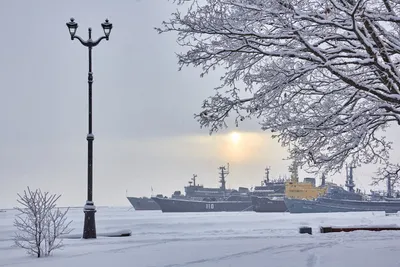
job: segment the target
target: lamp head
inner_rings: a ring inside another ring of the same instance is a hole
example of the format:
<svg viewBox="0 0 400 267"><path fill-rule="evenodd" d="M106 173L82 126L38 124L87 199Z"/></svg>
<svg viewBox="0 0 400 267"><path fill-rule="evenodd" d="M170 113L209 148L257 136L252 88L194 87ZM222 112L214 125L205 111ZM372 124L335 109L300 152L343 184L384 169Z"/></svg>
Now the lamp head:
<svg viewBox="0 0 400 267"><path fill-rule="evenodd" d="M78 25L75 21L74 23L74 18L72 18L71 17L70 22L66 23L67 26L69 30L71 36L71 40L73 40L76 33L77 27L78 29Z"/></svg>
<svg viewBox="0 0 400 267"><path fill-rule="evenodd" d="M109 36L112 28L112 24L108 22L110 21L107 18L104 23L101 24L102 28L103 28L104 32L105 35L107 40L109 39Z"/></svg>

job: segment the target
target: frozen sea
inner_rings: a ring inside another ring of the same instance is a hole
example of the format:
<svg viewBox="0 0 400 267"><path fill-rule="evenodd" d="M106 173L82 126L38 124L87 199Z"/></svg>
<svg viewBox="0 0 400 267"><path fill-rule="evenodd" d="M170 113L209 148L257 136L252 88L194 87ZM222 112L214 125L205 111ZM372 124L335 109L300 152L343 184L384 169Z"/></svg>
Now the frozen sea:
<svg viewBox="0 0 400 267"><path fill-rule="evenodd" d="M226 266L239 267L254 266L283 267L347 267L355 267L400 266L400 231L389 231L375 232L359 231L348 233L319 233L319 226L379 225L399 224L400 216L387 216L382 212L356 213L310 214L237 212L203 213L163 213L159 211L136 211L128 207L99 207L96 214L97 230L98 234L128 229L132 231L132 237L99 237L94 240L64 239L65 247L61 250L55 251L51 257L38 259L27 255L23 250L13 247L12 237L14 229L13 220L16 213L13 209L0 213L0 266L61 267L95 266L136 267L203 267ZM74 208L69 211L69 218L73 220L74 234L81 234L83 226L83 208ZM314 235L299 234L297 229L301 226L312 226Z"/></svg>

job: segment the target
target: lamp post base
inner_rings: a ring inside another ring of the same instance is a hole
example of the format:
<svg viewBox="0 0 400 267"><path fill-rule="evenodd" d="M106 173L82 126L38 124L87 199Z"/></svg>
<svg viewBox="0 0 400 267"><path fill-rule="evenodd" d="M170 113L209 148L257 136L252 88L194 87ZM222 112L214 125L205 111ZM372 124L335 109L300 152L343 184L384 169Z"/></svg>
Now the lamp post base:
<svg viewBox="0 0 400 267"><path fill-rule="evenodd" d="M91 201L87 201L84 207L84 212L85 216L84 221L83 238L86 239L96 238L96 228L95 219L96 207L95 207L93 202Z"/></svg>

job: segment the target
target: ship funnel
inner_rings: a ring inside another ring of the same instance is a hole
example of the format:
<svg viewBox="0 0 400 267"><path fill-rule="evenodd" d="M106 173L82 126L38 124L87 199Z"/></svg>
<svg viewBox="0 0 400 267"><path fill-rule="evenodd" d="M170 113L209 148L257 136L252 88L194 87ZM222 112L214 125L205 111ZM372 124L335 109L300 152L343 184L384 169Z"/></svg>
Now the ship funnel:
<svg viewBox="0 0 400 267"><path fill-rule="evenodd" d="M321 187L324 187L326 184L326 180L325 173L323 173L321 179Z"/></svg>

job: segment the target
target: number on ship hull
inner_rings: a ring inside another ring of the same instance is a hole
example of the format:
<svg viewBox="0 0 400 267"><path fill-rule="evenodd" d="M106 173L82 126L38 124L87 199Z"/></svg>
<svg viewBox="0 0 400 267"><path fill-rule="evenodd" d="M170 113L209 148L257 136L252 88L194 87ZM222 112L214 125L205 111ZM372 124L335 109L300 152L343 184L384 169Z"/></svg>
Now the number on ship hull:
<svg viewBox="0 0 400 267"><path fill-rule="evenodd" d="M215 209L214 208L214 204L206 203L206 209L211 210Z"/></svg>

